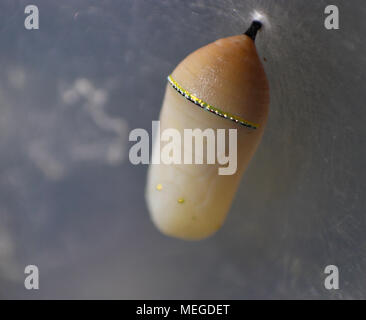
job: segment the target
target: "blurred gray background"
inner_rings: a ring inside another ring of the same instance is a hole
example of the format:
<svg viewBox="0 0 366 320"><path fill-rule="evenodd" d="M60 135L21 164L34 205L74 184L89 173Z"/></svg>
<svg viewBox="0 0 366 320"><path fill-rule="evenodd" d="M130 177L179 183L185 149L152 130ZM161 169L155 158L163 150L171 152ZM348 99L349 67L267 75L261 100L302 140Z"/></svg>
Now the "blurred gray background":
<svg viewBox="0 0 366 320"><path fill-rule="evenodd" d="M175 0L125 1L102 0L28 1L1 0L0 8L0 298L98 298L197 299L310 298L337 299L366 298L365 136L366 102L365 79L366 59L365 48L366 6L363 0L341 1L228 0L186 1ZM147 166L132 166L128 160L128 132L135 128L144 128L151 132L151 121L158 119L167 76L179 61L192 51L214 40L244 32L249 25L254 10L264 12L270 24L257 38L257 46L270 82L271 92L271 107L267 130L258 151L245 175L225 225L215 236L200 242L185 242L160 235L150 221L144 199L144 189ZM35 263L40 269L40 290L27 292L24 287L24 266ZM324 28L324 9L329 3L338 5L340 12L340 30L329 31ZM324 268L330 264L338 265L340 273L340 291L329 291L324 288ZM29 4L36 4L40 11L40 30L27 31L24 27L24 7Z"/></svg>

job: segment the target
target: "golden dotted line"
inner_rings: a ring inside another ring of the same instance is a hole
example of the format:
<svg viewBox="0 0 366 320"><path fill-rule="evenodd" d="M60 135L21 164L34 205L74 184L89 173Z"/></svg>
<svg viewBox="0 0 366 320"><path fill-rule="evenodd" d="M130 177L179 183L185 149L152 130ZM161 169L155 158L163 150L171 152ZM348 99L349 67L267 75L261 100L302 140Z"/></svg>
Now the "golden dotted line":
<svg viewBox="0 0 366 320"><path fill-rule="evenodd" d="M196 97L183 88L173 79L171 75L170 74L167 78L169 83L171 84L174 89L187 99L202 108L226 119L232 120L233 121L251 129L256 129L260 126L259 125L248 121L240 117L221 110L211 105Z"/></svg>

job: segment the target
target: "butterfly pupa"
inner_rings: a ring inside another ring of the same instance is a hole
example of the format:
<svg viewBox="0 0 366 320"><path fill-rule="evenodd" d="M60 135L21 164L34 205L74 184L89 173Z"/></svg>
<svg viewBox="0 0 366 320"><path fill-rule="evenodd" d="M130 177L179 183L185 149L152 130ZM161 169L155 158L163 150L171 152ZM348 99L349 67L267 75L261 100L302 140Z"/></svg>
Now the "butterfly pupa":
<svg viewBox="0 0 366 320"><path fill-rule="evenodd" d="M150 164L145 192L147 204L153 222L161 232L167 235L188 240L197 240L205 238L216 232L222 225L230 208L242 176L248 165L261 139L266 122L269 108L269 89L268 82L254 43L256 34L262 25L259 21L254 21L246 33L218 40L195 51L186 57L175 69L169 77L160 115L160 133L169 128L177 129L183 138L185 129L199 129L203 131L208 128L217 129L237 129L237 171L231 175L218 175L219 164L183 164ZM163 148L164 142L155 143L153 147L153 157Z"/></svg>

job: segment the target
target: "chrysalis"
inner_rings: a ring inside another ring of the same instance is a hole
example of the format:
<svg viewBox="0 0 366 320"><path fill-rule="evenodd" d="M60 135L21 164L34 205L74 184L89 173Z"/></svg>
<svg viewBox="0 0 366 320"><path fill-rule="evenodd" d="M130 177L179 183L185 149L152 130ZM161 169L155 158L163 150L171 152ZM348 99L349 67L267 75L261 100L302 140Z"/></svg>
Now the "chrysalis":
<svg viewBox="0 0 366 320"><path fill-rule="evenodd" d="M184 59L176 68L169 77L160 117L160 132L168 128L174 128L184 137L184 129L204 129L211 128L217 133L217 129L237 129L237 171L231 175L218 175L219 164L164 164L150 164L146 188L146 199L153 222L163 234L190 240L198 240L211 235L221 227L228 212L242 176L261 139L267 118L269 105L269 90L266 76L254 43L255 37L262 24L258 21L254 21L248 31L244 34L218 40L197 50ZM164 144L154 142L153 158L160 151ZM228 145L228 133L225 138Z"/></svg>

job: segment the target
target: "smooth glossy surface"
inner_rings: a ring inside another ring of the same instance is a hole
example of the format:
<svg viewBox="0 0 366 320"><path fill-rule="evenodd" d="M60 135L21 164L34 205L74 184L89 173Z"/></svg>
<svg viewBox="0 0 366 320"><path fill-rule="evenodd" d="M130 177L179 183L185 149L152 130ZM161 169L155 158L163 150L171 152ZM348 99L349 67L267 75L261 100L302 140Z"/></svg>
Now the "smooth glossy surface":
<svg viewBox="0 0 366 320"><path fill-rule="evenodd" d="M186 146L186 137L184 133L186 129L214 130L210 146L208 142L202 143L204 159L209 148L219 154L217 129L225 129L225 146L229 164L223 166L236 166L228 175L219 174L220 163L219 156L215 157L215 164L207 164L207 160L198 165L195 160L192 164L152 164L149 170L146 191L147 204L153 221L160 231L168 235L188 240L201 240L215 233L224 223L240 181L262 137L268 113L269 95L267 79L252 39L245 35L239 35L218 40L197 50L184 59L173 71L172 77L190 93L200 99L220 108L225 111L258 124L258 129L249 128L204 110L194 104L176 91L171 85L167 86L160 117L161 132L171 128L177 129L182 138L175 144L181 151L183 160L186 153L196 159L195 149L191 150ZM229 145L229 129L236 129L236 145ZM163 192L157 193L154 186L161 181L166 187ZM167 142L159 142L159 146L163 149ZM154 147L154 152L161 152L158 148ZM195 138L194 146L198 142ZM185 199L179 198L183 194ZM236 152L232 153L234 147Z"/></svg>

